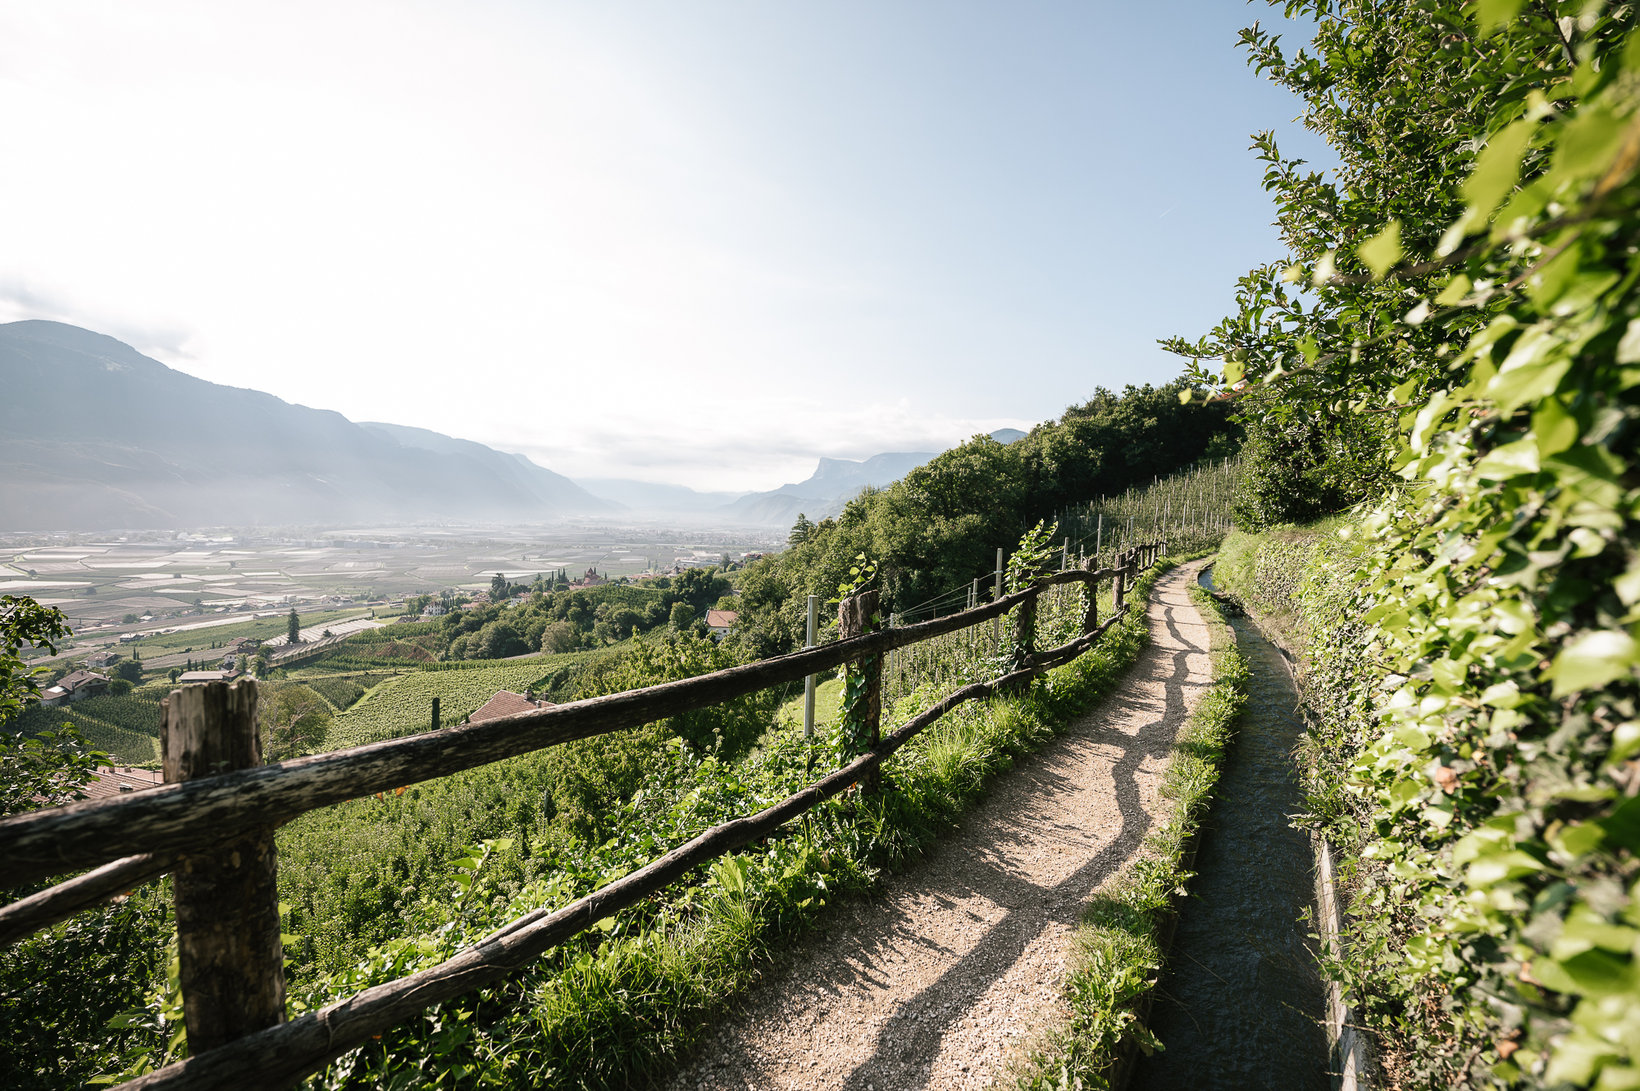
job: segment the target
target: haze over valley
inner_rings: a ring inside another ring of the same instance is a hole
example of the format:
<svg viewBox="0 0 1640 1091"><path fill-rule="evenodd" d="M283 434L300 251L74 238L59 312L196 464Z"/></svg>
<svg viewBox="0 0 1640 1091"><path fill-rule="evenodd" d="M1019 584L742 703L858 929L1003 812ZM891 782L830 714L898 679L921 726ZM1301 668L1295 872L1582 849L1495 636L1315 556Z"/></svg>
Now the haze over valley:
<svg viewBox="0 0 1640 1091"><path fill-rule="evenodd" d="M63 323L33 320L0 325L0 457L9 470L0 480L0 532L81 532L246 527L486 524L533 525L579 521L785 528L801 514L817 519L832 515L865 487L885 487L938 452L881 453L859 461L822 457L810 478L761 492L700 492L681 485L616 478L570 479L527 458L424 428L349 420L338 413L291 404L256 390L211 383L172 369L114 338ZM995 437L1009 443L1024 433L1002 429Z"/></svg>

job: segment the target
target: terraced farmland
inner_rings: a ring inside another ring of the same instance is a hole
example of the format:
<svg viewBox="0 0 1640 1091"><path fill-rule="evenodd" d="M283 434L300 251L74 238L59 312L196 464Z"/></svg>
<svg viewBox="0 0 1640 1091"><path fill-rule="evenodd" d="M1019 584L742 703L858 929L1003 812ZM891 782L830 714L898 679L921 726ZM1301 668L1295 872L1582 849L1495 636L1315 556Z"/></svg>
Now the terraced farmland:
<svg viewBox="0 0 1640 1091"><path fill-rule="evenodd" d="M431 703L434 696L440 698L440 726L456 725L502 689L524 692L555 672L556 660L562 657L502 663L482 668L411 673L378 688L368 700L335 718L326 741L328 749L337 749L425 731L431 728Z"/></svg>

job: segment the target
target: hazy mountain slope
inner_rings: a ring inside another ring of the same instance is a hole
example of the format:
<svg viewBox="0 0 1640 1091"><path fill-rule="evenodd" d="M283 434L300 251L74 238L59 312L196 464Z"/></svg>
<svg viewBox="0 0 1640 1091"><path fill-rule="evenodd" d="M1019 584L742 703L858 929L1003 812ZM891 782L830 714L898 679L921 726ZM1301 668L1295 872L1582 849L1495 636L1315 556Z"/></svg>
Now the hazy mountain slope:
<svg viewBox="0 0 1640 1091"><path fill-rule="evenodd" d="M615 478L579 478L575 483L593 495L620 505L636 513L704 513L714 511L744 494L735 492L701 492L684 486Z"/></svg>
<svg viewBox="0 0 1640 1091"><path fill-rule="evenodd" d="M27 321L0 325L0 525L0 529L81 530L191 526L402 521L533 521L600 506L584 493L573 510L548 502L549 492L512 459L477 445L438 452L353 423L337 413L292 405L265 393L215 384L175 371L112 338L55 322ZM498 473L497 459L512 464L506 473Z"/></svg>
<svg viewBox="0 0 1640 1091"><path fill-rule="evenodd" d="M458 439L425 429L378 422L363 422L360 427L386 435L402 446L426 450L447 457L462 459L503 481L512 483L536 498L539 503L563 512L595 512L612 510L615 506L591 494L569 478L540 466L520 454L499 451L473 441Z"/></svg>

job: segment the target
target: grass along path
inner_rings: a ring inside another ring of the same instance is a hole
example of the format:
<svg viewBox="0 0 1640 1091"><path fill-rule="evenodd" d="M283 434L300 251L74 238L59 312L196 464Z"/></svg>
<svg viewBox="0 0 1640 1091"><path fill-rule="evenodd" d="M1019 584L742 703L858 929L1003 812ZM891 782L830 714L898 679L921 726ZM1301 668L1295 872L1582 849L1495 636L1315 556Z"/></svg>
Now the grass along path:
<svg viewBox="0 0 1640 1091"><path fill-rule="evenodd" d="M997 782L989 797L916 869L887 881L884 896L840 906L835 916L796 947L701 1048L670 1088L974 1088L987 1086L1019 1059L1035 1031L1064 1020L1063 981L1083 906L1096 891L1134 859L1155 821L1167 760L1181 726L1210 682L1208 629L1188 594L1200 564L1177 568L1159 579L1148 610L1151 639L1120 688Z"/></svg>

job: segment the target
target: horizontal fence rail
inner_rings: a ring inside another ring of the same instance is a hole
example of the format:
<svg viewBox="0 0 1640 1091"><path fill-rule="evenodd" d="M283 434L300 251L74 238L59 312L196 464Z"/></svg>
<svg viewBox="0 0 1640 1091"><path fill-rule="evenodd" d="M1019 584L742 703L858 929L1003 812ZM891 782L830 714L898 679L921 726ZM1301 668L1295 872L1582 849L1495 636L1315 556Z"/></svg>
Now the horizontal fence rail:
<svg viewBox="0 0 1640 1091"><path fill-rule="evenodd" d="M1018 607L1022 619L1033 617L1041 591L1056 585L1114 580L1115 611L1099 624L1091 595L1081 636L1053 650L1020 649L1010 674L961 687L817 782L756 814L720 824L625 876L561 908L528 913L437 965L283 1023L281 1014L222 1036L200 1035L215 1047L122 1085L127 1088L200 1088L226 1085L287 1086L431 1005L496 982L601 920L664 889L701 864L767 836L789 821L857 784L870 787L884 760L954 708L1016 687L1087 650L1128 612L1124 594L1133 578L1162 554L1162 544L1154 541L1125 552L1116 567L1042 574L1031 587L959 613L904 627L885 629L769 660L647 688L286 762L176 783L124 797L71 804L0 820L0 886L16 886L82 867L96 869L0 909L0 942L9 942L167 872L194 868L212 848L267 831L301 813L580 739L628 729L848 664L868 664L879 673L886 652L991 621ZM284 995L278 949L244 972L258 988L271 976ZM189 942L179 911L179 939L187 962ZM222 699L234 699L224 684L206 687ZM187 1011L191 1042L196 1016L192 1006Z"/></svg>
<svg viewBox="0 0 1640 1091"><path fill-rule="evenodd" d="M123 858L0 908L0 945L6 945L51 925L67 919L75 914L172 871L176 863L176 857L141 854Z"/></svg>
<svg viewBox="0 0 1640 1091"><path fill-rule="evenodd" d="M1111 579L1123 569L1106 569L1095 572L1070 571L1045 577L1038 585L964 612L674 682L352 748L100 800L89 800L0 820L0 887L15 886L139 853L168 854L204 848L263 825L283 823L308 811L439 777L552 746L627 729L719 703L831 669L862 656L890 650L996 618L1053 584Z"/></svg>

